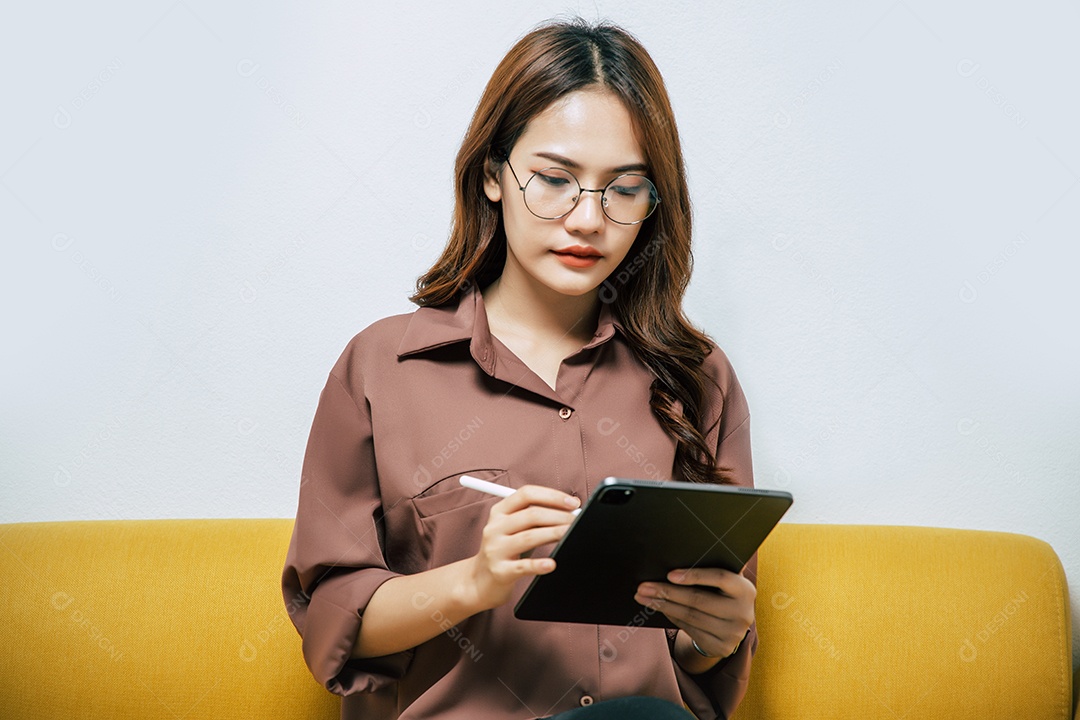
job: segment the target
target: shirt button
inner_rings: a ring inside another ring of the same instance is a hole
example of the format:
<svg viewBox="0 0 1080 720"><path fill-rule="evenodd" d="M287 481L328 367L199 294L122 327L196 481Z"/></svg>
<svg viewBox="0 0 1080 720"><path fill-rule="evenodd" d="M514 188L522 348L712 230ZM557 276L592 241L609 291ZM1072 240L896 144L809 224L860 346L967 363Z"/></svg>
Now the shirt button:
<svg viewBox="0 0 1080 720"><path fill-rule="evenodd" d="M569 407L564 407L559 410L559 416L565 420L571 417L572 411Z"/></svg>
<svg viewBox="0 0 1080 720"><path fill-rule="evenodd" d="M579 703L583 707L591 705L594 703L594 698L591 696L586 694L580 698Z"/></svg>

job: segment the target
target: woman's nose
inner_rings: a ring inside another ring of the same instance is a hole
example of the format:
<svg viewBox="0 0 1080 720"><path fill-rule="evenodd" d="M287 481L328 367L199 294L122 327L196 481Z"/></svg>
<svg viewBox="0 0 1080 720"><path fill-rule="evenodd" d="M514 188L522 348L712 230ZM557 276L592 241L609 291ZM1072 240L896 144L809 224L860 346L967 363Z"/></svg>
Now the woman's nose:
<svg viewBox="0 0 1080 720"><path fill-rule="evenodd" d="M607 220L602 207L602 191L582 190L576 206L565 218L565 222L568 228L582 232L598 232Z"/></svg>

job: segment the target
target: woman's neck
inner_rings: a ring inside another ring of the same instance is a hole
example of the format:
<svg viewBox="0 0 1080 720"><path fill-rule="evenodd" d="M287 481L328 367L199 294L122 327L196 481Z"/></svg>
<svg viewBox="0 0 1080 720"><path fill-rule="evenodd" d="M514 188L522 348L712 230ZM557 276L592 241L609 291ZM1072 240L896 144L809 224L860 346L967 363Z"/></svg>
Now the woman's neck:
<svg viewBox="0 0 1080 720"><path fill-rule="evenodd" d="M598 292L594 290L581 296L568 296L534 282L522 281L505 272L482 291L489 324L494 331L508 332L533 341L562 343L579 341L584 345L595 332L599 311Z"/></svg>

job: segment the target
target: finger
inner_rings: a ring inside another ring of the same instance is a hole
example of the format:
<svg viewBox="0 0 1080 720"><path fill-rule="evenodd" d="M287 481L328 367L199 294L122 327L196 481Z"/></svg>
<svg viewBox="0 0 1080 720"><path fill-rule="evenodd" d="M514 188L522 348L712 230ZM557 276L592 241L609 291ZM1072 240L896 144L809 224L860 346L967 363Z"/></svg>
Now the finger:
<svg viewBox="0 0 1080 720"><path fill-rule="evenodd" d="M501 517L498 522L498 526L501 532L510 535L532 528L568 525L573 522L574 517L569 511L550 508L536 505L532 505Z"/></svg>
<svg viewBox="0 0 1080 720"><path fill-rule="evenodd" d="M729 620L715 615L699 606L682 604L667 597L651 597L639 595L635 595L635 600L655 611L661 612L673 621L679 621L697 629L710 632L715 632L721 629Z"/></svg>
<svg viewBox="0 0 1080 720"><path fill-rule="evenodd" d="M504 582L512 582L523 577L552 573L556 566L555 561L549 558L529 559L524 559L503 560L496 563L492 569L492 574L499 578Z"/></svg>
<svg viewBox="0 0 1080 720"><path fill-rule="evenodd" d="M742 638L746 635L748 626L743 623L723 621L719 623L710 622L705 628L698 624L698 619L681 606L669 605L660 610L673 625L686 632L689 637L696 640L699 647L708 654L719 657L726 657L734 652Z"/></svg>
<svg viewBox="0 0 1080 720"><path fill-rule="evenodd" d="M511 495L495 504L492 509L498 508L500 512L507 514L513 513L532 505L538 505L568 511L580 506L580 499L574 496L552 488L534 485L524 485L519 488Z"/></svg>
<svg viewBox="0 0 1080 720"><path fill-rule="evenodd" d="M693 589L646 582L642 587L657 585L661 595L652 597L639 593L634 597L637 602L648 605L655 611L663 612L669 619L681 621L697 629L722 637L743 633L754 622L753 598L733 598L702 588L697 589L702 595L695 595Z"/></svg>
<svg viewBox="0 0 1080 720"><path fill-rule="evenodd" d="M689 624L679 617L667 616L669 621L679 629L684 631L689 637L709 637L715 639L719 639L713 634Z"/></svg>
<svg viewBox="0 0 1080 720"><path fill-rule="evenodd" d="M739 600L725 595L712 588L701 586L695 586L687 587L658 582L649 582L640 584L636 592L643 598L651 598L696 609L713 616L722 617L734 614L739 606Z"/></svg>
<svg viewBox="0 0 1080 720"><path fill-rule="evenodd" d="M691 638L698 638L699 646L709 654L720 654L719 650L713 649L723 647L724 642L723 638L716 634L718 628L710 624L710 628L703 628L693 624L686 618L677 605L668 604L661 601L653 601L650 608L650 612L658 612L664 615L673 625L682 630ZM737 626L731 628L733 632L737 631Z"/></svg>
<svg viewBox="0 0 1080 720"><path fill-rule="evenodd" d="M740 573L736 573L722 568L686 568L669 571L667 578L670 582L681 585L697 585L715 588L730 596L740 596L750 593L756 593L756 588L752 582Z"/></svg>
<svg viewBox="0 0 1080 720"><path fill-rule="evenodd" d="M496 545L496 550L500 556L516 558L543 545L558 541L566 532L568 525L562 525L530 529L506 536Z"/></svg>
<svg viewBox="0 0 1080 720"><path fill-rule="evenodd" d="M697 629L682 628L690 640L695 643L700 650L713 657L724 658L732 654L737 647L740 640L733 640Z"/></svg>

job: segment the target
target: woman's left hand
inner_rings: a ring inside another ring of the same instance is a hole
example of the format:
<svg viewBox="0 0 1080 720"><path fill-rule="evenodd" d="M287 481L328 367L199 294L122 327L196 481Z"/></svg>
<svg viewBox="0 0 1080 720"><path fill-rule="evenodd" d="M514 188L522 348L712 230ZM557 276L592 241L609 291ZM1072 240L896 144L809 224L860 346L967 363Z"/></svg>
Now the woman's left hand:
<svg viewBox="0 0 1080 720"><path fill-rule="evenodd" d="M671 571L668 575L669 583L649 582L640 584L634 600L663 614L689 635L705 653L722 659L734 653L755 618L754 607L756 588L752 582L741 574L718 568L695 568Z"/></svg>

